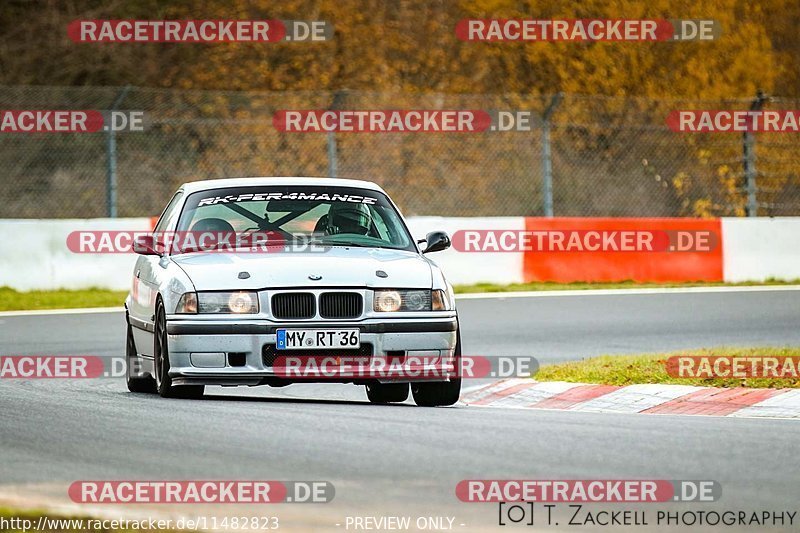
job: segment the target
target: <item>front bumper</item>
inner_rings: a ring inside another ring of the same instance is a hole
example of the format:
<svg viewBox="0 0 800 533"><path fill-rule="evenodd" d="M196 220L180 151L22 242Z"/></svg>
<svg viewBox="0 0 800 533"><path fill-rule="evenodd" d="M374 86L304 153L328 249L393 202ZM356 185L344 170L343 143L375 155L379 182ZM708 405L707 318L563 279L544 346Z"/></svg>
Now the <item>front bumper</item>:
<svg viewBox="0 0 800 533"><path fill-rule="evenodd" d="M316 381L358 383L404 381L393 377L368 378L358 377L354 378L292 379L274 369L265 353L265 346L275 345L277 328L314 329L359 328L361 345L370 344L373 357L389 356L396 357L403 355L412 359L425 361L427 368L415 368L427 376L429 369L435 377L421 377L417 379L428 381L447 380L451 378L432 371L451 362L455 352L458 324L457 315L421 319L367 319L356 322L310 321L278 323L261 319L231 321L191 318L181 315L168 316L167 329L170 359L170 375L175 385L194 384L234 386L267 384L279 386L295 382L312 382ZM302 356L305 350L287 350L286 356Z"/></svg>

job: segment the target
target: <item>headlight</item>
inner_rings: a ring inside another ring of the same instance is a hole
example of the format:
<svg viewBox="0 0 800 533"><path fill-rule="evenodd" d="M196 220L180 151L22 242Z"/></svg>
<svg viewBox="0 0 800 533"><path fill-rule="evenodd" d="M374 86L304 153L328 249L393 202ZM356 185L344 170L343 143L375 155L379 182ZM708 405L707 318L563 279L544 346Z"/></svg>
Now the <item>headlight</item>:
<svg viewBox="0 0 800 533"><path fill-rule="evenodd" d="M221 313L244 314L255 314L259 312L258 298L256 292L238 291L236 292L212 292L184 293L179 302L175 313Z"/></svg>
<svg viewBox="0 0 800 533"><path fill-rule="evenodd" d="M180 314L197 314L197 295L193 292L189 292L182 295L177 305L175 313Z"/></svg>
<svg viewBox="0 0 800 533"><path fill-rule="evenodd" d="M431 300L430 291L408 291L403 294L403 302L406 309L410 311L414 311L429 310L431 305Z"/></svg>
<svg viewBox="0 0 800 533"><path fill-rule="evenodd" d="M443 291L419 290L376 290L374 294L374 304L373 309L377 312L392 312L403 311L407 312L441 310L445 310L449 307L445 304L447 300L445 295L439 295Z"/></svg>
<svg viewBox="0 0 800 533"><path fill-rule="evenodd" d="M441 290L433 290L432 293L432 310L437 311L452 310L451 303L449 296L445 291Z"/></svg>
<svg viewBox="0 0 800 533"><path fill-rule="evenodd" d="M392 312L400 310L402 303L402 298L400 292L396 291L376 291L374 298L374 310L378 312Z"/></svg>
<svg viewBox="0 0 800 533"><path fill-rule="evenodd" d="M258 302L256 293L246 292L236 292L230 294L227 302L228 308L231 312L239 314L250 314L258 312Z"/></svg>

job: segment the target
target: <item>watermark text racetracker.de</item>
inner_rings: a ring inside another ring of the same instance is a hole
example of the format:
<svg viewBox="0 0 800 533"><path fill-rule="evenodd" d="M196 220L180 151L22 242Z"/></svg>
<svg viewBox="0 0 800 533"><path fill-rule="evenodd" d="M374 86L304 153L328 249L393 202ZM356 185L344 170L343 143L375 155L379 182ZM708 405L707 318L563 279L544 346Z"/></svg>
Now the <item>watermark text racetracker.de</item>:
<svg viewBox="0 0 800 533"><path fill-rule="evenodd" d="M289 235L274 230L241 232L229 231L168 231L156 232L143 230L139 231L105 230L82 230L69 233L66 240L67 249L73 253L87 254L154 253L160 254L169 253L174 254L200 252L213 253L266 253L282 251L297 252L324 252L330 249L319 241L318 236L301 234Z"/></svg>
<svg viewBox="0 0 800 533"><path fill-rule="evenodd" d="M668 376L680 378L726 378L737 379L754 378L777 379L790 379L795 380L800 378L800 357L792 356L745 355L739 356L687 356L679 355L669 357L665 362L665 366Z"/></svg>
<svg viewBox="0 0 800 533"><path fill-rule="evenodd" d="M456 231L452 238L453 248L460 252L653 252L710 252L716 249L720 240L716 232L709 230L656 230L634 229L558 230L551 229L495 230L464 229Z"/></svg>
<svg viewBox="0 0 800 533"><path fill-rule="evenodd" d="M323 109L310 110L277 110L273 116L273 125L277 131L287 133L339 132L344 133L475 133L501 131L531 131L538 127L536 120L537 114L532 111L436 109L327 110Z"/></svg>
<svg viewBox="0 0 800 533"><path fill-rule="evenodd" d="M14 356L0 356L0 379L88 379L104 377L120 377L125 375L125 358L104 358L97 356L59 355L16 355Z"/></svg>
<svg viewBox="0 0 800 533"><path fill-rule="evenodd" d="M427 354L410 352L404 355L383 355L363 356L342 354L338 355L316 355L312 353L300 355L281 355L272 362L271 369L275 376L295 380L333 380L350 379L359 380L377 379L403 382L426 381L448 379L485 379L530 378L539 370L539 362L532 356L512 356L440 355L435 352Z"/></svg>
<svg viewBox="0 0 800 533"><path fill-rule="evenodd" d="M766 132L800 133L800 110L673 110L667 115L666 124L673 132L692 133L723 133Z"/></svg>
<svg viewBox="0 0 800 533"><path fill-rule="evenodd" d="M719 38L721 32L720 25L717 21L705 19L543 19L527 18L529 19L464 19L458 22L455 28L456 37L463 41L488 41L561 42L565 41L584 42L611 41L638 42L667 41L709 41Z"/></svg>
<svg viewBox="0 0 800 533"><path fill-rule="evenodd" d="M331 40L333 36L333 27L329 22L320 20L127 20L95 20L74 20L67 26L67 35L74 43L203 43L236 42L240 43L319 42Z"/></svg>
<svg viewBox="0 0 800 533"><path fill-rule="evenodd" d="M270 480L80 480L72 483L68 489L68 496L73 502L81 504L263 504L290 503L328 503L335 498L335 487L331 482L318 480L307 481L303 480L282 481Z"/></svg>
<svg viewBox="0 0 800 533"><path fill-rule="evenodd" d="M0 110L0 133L93 133L101 131L127 131L136 132L145 131L147 124L147 118L144 111L138 111L70 110L21 110Z"/></svg>

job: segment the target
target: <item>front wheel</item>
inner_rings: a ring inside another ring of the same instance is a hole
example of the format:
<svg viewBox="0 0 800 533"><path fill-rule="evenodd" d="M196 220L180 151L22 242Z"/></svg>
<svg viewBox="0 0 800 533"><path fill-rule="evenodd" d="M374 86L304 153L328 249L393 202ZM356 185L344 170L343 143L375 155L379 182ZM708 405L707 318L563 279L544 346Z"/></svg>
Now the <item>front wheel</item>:
<svg viewBox="0 0 800 533"><path fill-rule="evenodd" d="M378 383L366 385L366 390L368 398L371 403L382 404L403 402L407 400L409 395L409 387L408 383L393 383L385 384Z"/></svg>
<svg viewBox="0 0 800 533"><path fill-rule="evenodd" d="M169 374L170 364L166 328L166 315L163 305L159 300L157 310L156 317L154 341L154 371L157 391L160 396L166 398L177 398L194 399L202 397L204 392L204 386L200 385L190 385L176 386L172 384L172 380Z"/></svg>
<svg viewBox="0 0 800 533"><path fill-rule="evenodd" d="M412 386L412 392L415 403L419 406L427 407L450 406L456 403L460 397L461 381L461 377L447 382L441 382L419 383Z"/></svg>
<svg viewBox="0 0 800 533"><path fill-rule="evenodd" d="M133 337L132 328L129 324L127 328L126 355L126 382L128 390L135 393L156 393L156 385L154 379L150 376L138 376L139 365L140 365Z"/></svg>
<svg viewBox="0 0 800 533"><path fill-rule="evenodd" d="M458 400L460 396L461 384L461 378L459 377L446 382L427 382L413 383L411 389L415 403L419 406L429 407L448 406L455 404ZM456 369L460 372L461 358L461 349L460 328L457 332L457 340L454 353Z"/></svg>

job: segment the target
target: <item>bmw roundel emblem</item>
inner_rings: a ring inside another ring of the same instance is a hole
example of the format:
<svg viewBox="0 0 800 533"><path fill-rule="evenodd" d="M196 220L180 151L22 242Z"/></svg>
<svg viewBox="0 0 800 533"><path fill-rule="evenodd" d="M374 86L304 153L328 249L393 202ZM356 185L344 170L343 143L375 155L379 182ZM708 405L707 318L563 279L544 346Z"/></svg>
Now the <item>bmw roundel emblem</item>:
<svg viewBox="0 0 800 533"><path fill-rule="evenodd" d="M322 279L322 277L321 275L311 274L313 275L309 275L308 278L313 281L317 281Z"/></svg>

